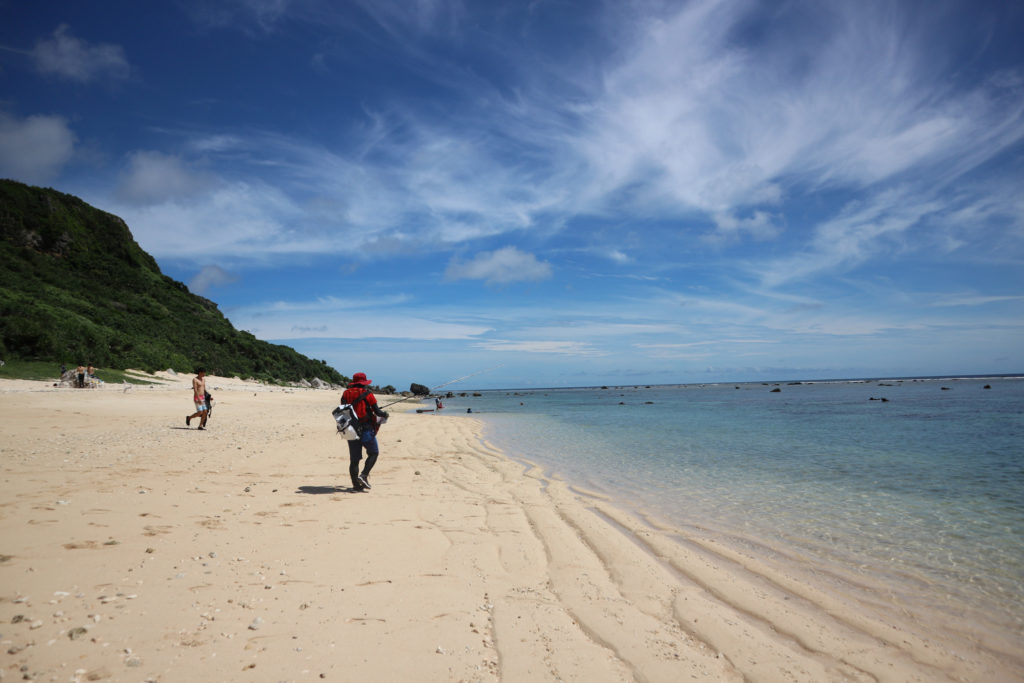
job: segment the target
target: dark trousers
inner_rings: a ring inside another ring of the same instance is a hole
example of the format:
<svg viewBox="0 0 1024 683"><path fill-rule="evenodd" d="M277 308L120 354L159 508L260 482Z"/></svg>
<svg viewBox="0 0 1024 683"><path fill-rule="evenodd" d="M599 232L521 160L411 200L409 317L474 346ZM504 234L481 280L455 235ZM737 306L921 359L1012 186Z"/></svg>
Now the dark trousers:
<svg viewBox="0 0 1024 683"><path fill-rule="evenodd" d="M379 448L375 434L372 429L367 429L360 439L348 441L350 460L349 471L353 487L358 487L359 465L364 447L368 456L362 472L364 477L368 477L377 460L379 453Z"/></svg>

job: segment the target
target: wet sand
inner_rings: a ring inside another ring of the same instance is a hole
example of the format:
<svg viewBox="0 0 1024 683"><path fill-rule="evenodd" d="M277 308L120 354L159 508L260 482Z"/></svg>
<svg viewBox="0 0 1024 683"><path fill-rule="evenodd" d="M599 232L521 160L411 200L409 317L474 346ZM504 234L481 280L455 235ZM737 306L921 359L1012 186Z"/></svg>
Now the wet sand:
<svg viewBox="0 0 1024 683"><path fill-rule="evenodd" d="M272 388L225 378L208 379L216 403L207 431L186 428L184 416L192 411L189 378L165 376L156 388L106 386L93 390L58 389L41 382L0 382L2 493L0 497L0 665L4 680L253 681L353 680L504 681L1008 681L1024 679L1019 643L949 639L910 617L896 619L885 595L872 587L826 588L845 580L817 567L792 567L796 559L718 543L712 535L659 526L511 460L482 440L476 420L434 413L415 414L413 401L395 407L379 438L382 452L366 493L349 490L347 446L335 433L330 413L338 392Z"/></svg>

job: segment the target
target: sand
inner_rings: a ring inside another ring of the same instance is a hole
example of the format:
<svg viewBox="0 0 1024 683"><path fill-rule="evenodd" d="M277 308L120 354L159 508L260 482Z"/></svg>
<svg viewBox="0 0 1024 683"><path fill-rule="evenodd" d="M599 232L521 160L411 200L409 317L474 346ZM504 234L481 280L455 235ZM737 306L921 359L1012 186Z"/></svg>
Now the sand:
<svg viewBox="0 0 1024 683"><path fill-rule="evenodd" d="M873 589L834 592L821 588L844 578L804 583L799 577L826 573L792 557L723 545L709 535L660 526L508 458L481 439L481 427L472 417L394 411L380 435L382 453L365 493L349 490L347 445L335 434L330 414L338 392L281 389L213 376L207 381L217 401L207 431L185 428L184 416L192 410L188 377L163 376L159 387L59 389L42 382L0 382L2 492L0 507L0 670L4 680L71 681L745 681L1007 681L1024 679L1019 643L945 638L912 618L894 619L883 594Z"/></svg>

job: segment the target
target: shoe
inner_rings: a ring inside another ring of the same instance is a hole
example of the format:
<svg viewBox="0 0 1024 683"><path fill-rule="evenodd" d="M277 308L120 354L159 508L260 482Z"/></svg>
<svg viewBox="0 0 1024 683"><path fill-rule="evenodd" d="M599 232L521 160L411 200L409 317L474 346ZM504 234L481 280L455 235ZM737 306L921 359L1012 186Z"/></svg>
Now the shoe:
<svg viewBox="0 0 1024 683"><path fill-rule="evenodd" d="M352 489L355 492L361 492L367 489L362 484L356 483L357 484L353 484Z"/></svg>
<svg viewBox="0 0 1024 683"><path fill-rule="evenodd" d="M361 485L364 488L368 490L372 488L368 482L365 475L358 475L357 480Z"/></svg>
<svg viewBox="0 0 1024 683"><path fill-rule="evenodd" d="M206 427L201 426L200 425L197 429L201 431L206 429L204 428Z"/></svg>
<svg viewBox="0 0 1024 683"><path fill-rule="evenodd" d="M190 426L190 424L191 416L186 416L186 426Z"/></svg>

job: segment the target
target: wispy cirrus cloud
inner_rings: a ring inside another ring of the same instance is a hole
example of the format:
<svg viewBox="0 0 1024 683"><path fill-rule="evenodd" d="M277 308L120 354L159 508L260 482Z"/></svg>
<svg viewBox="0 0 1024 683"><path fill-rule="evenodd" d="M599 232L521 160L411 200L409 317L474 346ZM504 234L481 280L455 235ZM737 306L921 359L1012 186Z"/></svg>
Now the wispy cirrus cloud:
<svg viewBox="0 0 1024 683"><path fill-rule="evenodd" d="M982 295L974 293L963 293L958 294L943 296L927 305L934 307L977 307L995 303L1016 302L1024 301L1024 295Z"/></svg>
<svg viewBox="0 0 1024 683"><path fill-rule="evenodd" d="M764 261L757 266L762 284L771 289L789 281L805 279L819 273L847 270L883 253L890 254L899 250L906 233L944 209L943 203L929 193L925 196L910 192L905 188L893 188L870 195L867 200L851 202L837 215L816 226L808 244L782 259Z"/></svg>
<svg viewBox="0 0 1024 683"><path fill-rule="evenodd" d="M864 187L919 166L934 168L939 160L965 160L956 170L960 174L1020 139L1024 126L1019 107L1007 107L1003 89L984 83L957 90L946 83L947 61L956 57L934 49L934 24L907 10L883 11L874 4L820 6L811 10L797 4L784 12L806 12L812 23L772 21L758 43L735 40L756 7L753 3L718 3L707 0L691 3L669 19L651 21L627 59L611 71L598 111L596 149L616 149L599 168L652 168L658 171L652 188L677 201L712 211L756 202L769 203L780 197L778 183L851 184Z"/></svg>
<svg viewBox="0 0 1024 683"><path fill-rule="evenodd" d="M943 188L1024 139L1024 108L1017 79L1005 75L954 89L944 78L951 57L935 50L936 18L925 22L907 9L884 11L875 4L792 7L769 19L757 3L697 1L658 14L632 17L613 38L618 50L603 59L581 51L569 65L589 64L575 82L564 64L533 72L508 71L498 81L460 70L456 62L412 47L395 59L430 59L431 77L450 99L443 117L429 107L410 107L383 99L365 107L365 119L351 122L349 142L336 147L270 133L209 132L192 143L212 164L247 163L254 174L279 173L281 190L305 206L301 221L394 250L441 248L526 230L564 231L567 217L638 215L691 222L688 230L713 247L783 239L794 246L810 235L814 241L796 250L790 264L808 258L794 273L814 274L829 267L850 268L879 250L898 222L852 224L850 215L825 216L816 231L786 218L795 204L818 191L848 192L866 205L882 206L892 195L892 182L919 198L922 188L941 204ZM388 3L370 13L380 25L441 34L458 13L449 5L423 2L409 14ZM237 9L294 20L331 16L325 5L239 2ZM486 49L514 62L526 56L526 45L507 42ZM737 38L758 19L766 24L756 41ZM619 262L629 262L629 252L615 246L609 253ZM269 217L283 231L291 229L290 219ZM822 246L839 231L835 249ZM304 242L322 247L327 239Z"/></svg>
<svg viewBox="0 0 1024 683"><path fill-rule="evenodd" d="M491 339L475 343L476 348L494 352L510 352L540 354L555 354L585 357L591 357L605 355L607 353L595 349L593 345L585 342L566 340L507 340Z"/></svg>

